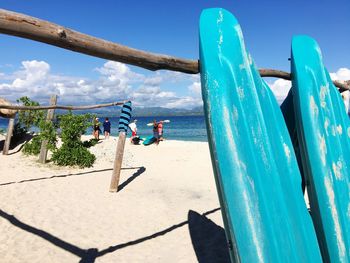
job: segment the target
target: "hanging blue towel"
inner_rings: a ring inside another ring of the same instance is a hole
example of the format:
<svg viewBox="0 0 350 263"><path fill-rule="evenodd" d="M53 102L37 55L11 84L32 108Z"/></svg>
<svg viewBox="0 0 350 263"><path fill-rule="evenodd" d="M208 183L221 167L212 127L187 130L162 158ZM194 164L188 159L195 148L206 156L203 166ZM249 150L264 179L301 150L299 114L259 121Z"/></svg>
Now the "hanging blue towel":
<svg viewBox="0 0 350 263"><path fill-rule="evenodd" d="M121 113L119 120L119 124L118 129L119 132L124 131L126 134L128 129L128 125L129 123L131 118L132 106L131 101L129 101L125 103L122 108Z"/></svg>

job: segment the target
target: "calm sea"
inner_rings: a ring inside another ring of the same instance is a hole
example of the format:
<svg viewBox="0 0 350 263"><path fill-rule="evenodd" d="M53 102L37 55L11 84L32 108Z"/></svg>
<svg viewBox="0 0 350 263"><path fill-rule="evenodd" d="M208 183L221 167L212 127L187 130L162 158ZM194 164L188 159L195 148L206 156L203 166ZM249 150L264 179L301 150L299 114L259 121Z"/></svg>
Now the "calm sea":
<svg viewBox="0 0 350 263"><path fill-rule="evenodd" d="M174 140L197 141L207 141L207 136L204 116L173 116L169 117L163 116L165 117L156 117L156 121L165 120L170 120L170 123L164 123L164 139ZM152 127L147 126L147 123L152 123L154 118L150 117L136 117L137 121L138 134L142 137L150 136L153 134ZM109 117L112 126L111 130L112 136L117 136L118 129L117 131L119 117ZM8 123L7 119L0 118L0 129L6 132ZM88 135L92 133L92 130L90 127L87 131ZM101 122L105 119L101 116L98 116ZM131 133L129 129L128 135L129 137Z"/></svg>

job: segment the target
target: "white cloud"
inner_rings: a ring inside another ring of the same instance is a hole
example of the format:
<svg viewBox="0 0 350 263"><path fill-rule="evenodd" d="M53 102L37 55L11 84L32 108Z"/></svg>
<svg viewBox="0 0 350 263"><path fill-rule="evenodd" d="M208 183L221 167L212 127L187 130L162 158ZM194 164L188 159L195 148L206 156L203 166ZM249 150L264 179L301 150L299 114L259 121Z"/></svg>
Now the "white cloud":
<svg viewBox="0 0 350 263"><path fill-rule="evenodd" d="M341 81L350 80L350 69L346 68L340 68L337 72L333 73L330 73L331 79ZM346 92L342 92L342 96L346 109L347 114L349 112L350 104L350 92L348 91L344 91Z"/></svg>
<svg viewBox="0 0 350 263"><path fill-rule="evenodd" d="M50 70L50 66L46 62L33 60L34 61L23 61L22 63L23 69L14 73L12 83L8 84L0 84L0 90L3 88L10 88L16 92L22 92L32 88L35 92L35 88L44 84L46 80Z"/></svg>
<svg viewBox="0 0 350 263"><path fill-rule="evenodd" d="M201 96L201 83L199 81L195 81L197 82L193 82L190 86L188 86L189 91L197 96Z"/></svg>
<svg viewBox="0 0 350 263"><path fill-rule="evenodd" d="M272 83L268 83L268 84L279 102L283 101L284 99L287 95L291 86L291 81L286 80L282 79L277 79ZM346 80L350 80L350 69L346 68L340 68L337 72L333 73L330 73L331 79L334 80L338 80L342 81Z"/></svg>
<svg viewBox="0 0 350 263"><path fill-rule="evenodd" d="M133 71L126 65L122 63L109 61L105 63L100 67L95 69L99 74L98 79L93 79L70 76L60 75L52 73L50 65L44 61L31 60L33 61L22 61L22 67L9 74L0 72L0 96L14 102L22 96L27 96L34 100L47 105L50 95L55 94L59 96L58 104L65 105L84 105L101 103L131 99L135 105L139 106L154 107L152 106L170 107L191 108L201 105L200 93L199 75L191 75L169 71L153 72L147 75L140 74ZM186 91L187 86L187 94L183 95L179 95L179 90Z"/></svg>
<svg viewBox="0 0 350 263"><path fill-rule="evenodd" d="M333 73L330 73L331 79L334 80L338 80L342 81L346 80L350 80L350 69L346 68L340 68L337 72Z"/></svg>
<svg viewBox="0 0 350 263"><path fill-rule="evenodd" d="M166 71L160 71L162 72L157 72L157 75L161 75L163 80L164 81L172 83L180 83L184 81L188 81L192 79L194 75L195 77L196 75L181 73L182 72Z"/></svg>
<svg viewBox="0 0 350 263"><path fill-rule="evenodd" d="M101 68L97 68L96 70L101 73L102 76L108 81L114 83L116 82L121 84L122 85L129 82L142 80L144 77L143 75L136 73L130 70L130 68L126 65L120 62L108 61Z"/></svg>
<svg viewBox="0 0 350 263"><path fill-rule="evenodd" d="M59 104L84 105L102 103L122 100L127 99L131 99L136 106L152 107L156 106L172 108L191 108L202 105L200 78L199 74L193 75L176 72L166 71L152 72L146 75L134 72L130 67L122 63L109 61L105 63L100 67L95 69L99 74L98 79L93 79L53 74L50 66L47 62L34 60L30 61L23 61L21 67L10 74L2 72L0 72L0 96L14 102L17 99L25 95L43 104L47 104L49 100L50 95L55 94L59 95ZM283 100L287 94L291 86L291 82L283 79L278 79L268 84L279 101ZM350 69L344 68L340 68L337 72L331 73L332 79L345 80L350 79ZM179 95L181 90L183 95Z"/></svg>
<svg viewBox="0 0 350 263"><path fill-rule="evenodd" d="M131 98L135 106L156 107L164 107L168 101L172 101L176 99L176 93L174 92L167 91L163 91L159 88L161 87L145 86L141 86L140 88L136 90L131 94Z"/></svg>
<svg viewBox="0 0 350 263"><path fill-rule="evenodd" d="M145 85L155 86L159 86L164 80L160 75L156 76L153 76L145 79L144 82Z"/></svg>
<svg viewBox="0 0 350 263"><path fill-rule="evenodd" d="M179 98L175 100L172 102L167 102L164 106L164 107L169 108L184 108L191 109L195 107L202 106L203 104L202 99L200 98L196 98L188 96L180 98Z"/></svg>
<svg viewBox="0 0 350 263"><path fill-rule="evenodd" d="M272 83L268 83L269 86L273 92L276 98L279 102L283 101L284 99L287 95L291 87L291 81L282 79L277 79Z"/></svg>

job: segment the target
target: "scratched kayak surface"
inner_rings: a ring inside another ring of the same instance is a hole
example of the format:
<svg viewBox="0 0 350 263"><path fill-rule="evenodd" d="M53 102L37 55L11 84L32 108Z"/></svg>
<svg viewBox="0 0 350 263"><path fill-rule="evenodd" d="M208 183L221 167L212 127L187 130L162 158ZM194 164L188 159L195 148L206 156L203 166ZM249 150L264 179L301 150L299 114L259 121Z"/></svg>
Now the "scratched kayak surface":
<svg viewBox="0 0 350 263"><path fill-rule="evenodd" d="M308 190L312 215L324 261L329 262L350 262L350 154L350 122L345 110L344 104L339 93L331 80L328 72L323 65L321 51L316 41L307 36L298 36L293 38L292 45L292 85L297 131L304 172L308 182Z"/></svg>
<svg viewBox="0 0 350 263"><path fill-rule="evenodd" d="M214 173L223 216L226 234L229 242L231 260L235 262L321 262L321 256L311 218L306 208L301 189L301 179L290 138L276 99L266 84L261 78L249 55L245 49L241 28L233 15L224 9L206 9L200 16L200 61L202 90L210 149Z"/></svg>

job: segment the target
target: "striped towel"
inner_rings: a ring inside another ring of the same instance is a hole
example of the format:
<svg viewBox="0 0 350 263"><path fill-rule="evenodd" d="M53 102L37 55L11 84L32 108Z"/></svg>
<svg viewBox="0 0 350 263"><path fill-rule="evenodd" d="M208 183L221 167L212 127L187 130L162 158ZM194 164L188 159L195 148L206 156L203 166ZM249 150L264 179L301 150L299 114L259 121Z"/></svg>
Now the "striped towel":
<svg viewBox="0 0 350 263"><path fill-rule="evenodd" d="M119 125L118 130L119 132L123 131L126 133L127 133L128 127L129 121L130 123L132 109L131 105L131 101L125 102L122 108L121 113L119 120Z"/></svg>

